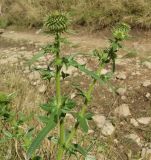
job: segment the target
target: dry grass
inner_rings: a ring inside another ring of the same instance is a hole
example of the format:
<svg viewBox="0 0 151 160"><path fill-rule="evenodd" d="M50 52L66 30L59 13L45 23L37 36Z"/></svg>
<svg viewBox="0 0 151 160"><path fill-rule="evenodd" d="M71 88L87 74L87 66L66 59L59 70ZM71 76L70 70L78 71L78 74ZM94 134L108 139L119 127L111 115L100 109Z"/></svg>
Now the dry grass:
<svg viewBox="0 0 151 160"><path fill-rule="evenodd" d="M151 29L151 1L149 0L106 0L92 0L94 1L88 0L73 0L75 1L68 0L64 1L58 0L21 0L23 1L17 0L1 0L3 17L0 20L0 25L1 23L5 26L2 22L5 17L5 24L7 21L7 25L15 25L33 27L40 27L43 21L43 17L47 14L55 10L61 10L69 12L73 17L73 25L77 25L88 26L94 29L94 30L98 30L115 24L120 21L124 21L129 23L133 27L141 28L146 29Z"/></svg>

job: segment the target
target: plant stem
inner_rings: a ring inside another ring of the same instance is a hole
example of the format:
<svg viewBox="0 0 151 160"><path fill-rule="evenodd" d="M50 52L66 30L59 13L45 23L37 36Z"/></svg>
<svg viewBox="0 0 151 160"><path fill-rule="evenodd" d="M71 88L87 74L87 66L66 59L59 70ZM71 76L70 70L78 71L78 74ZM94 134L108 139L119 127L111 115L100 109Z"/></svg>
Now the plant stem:
<svg viewBox="0 0 151 160"><path fill-rule="evenodd" d="M64 152L63 146L65 139L65 131L64 122L64 118L62 118L61 120L60 118L59 126L59 130L60 140L58 152L57 156L57 160L61 160L63 156L63 152ZM61 87L60 80L61 76L60 75L61 67L58 63L56 66L56 97L58 109L59 110L61 106ZM57 32L55 40L56 44L57 51L56 56L56 62L60 61L60 36ZM58 118L59 120L59 117Z"/></svg>
<svg viewBox="0 0 151 160"><path fill-rule="evenodd" d="M94 79L92 83L90 84L88 89L86 93L87 96L90 100L89 101L85 101L83 106L80 112L82 116L83 115L84 115L86 111L88 106L91 101L91 96L94 89L95 85L97 81L97 80ZM75 124L75 125L72 129L70 134L67 140L66 141L65 145L67 149L69 147L70 143L77 131L79 124L78 120ZM101 64L96 72L98 74L101 72L102 66Z"/></svg>

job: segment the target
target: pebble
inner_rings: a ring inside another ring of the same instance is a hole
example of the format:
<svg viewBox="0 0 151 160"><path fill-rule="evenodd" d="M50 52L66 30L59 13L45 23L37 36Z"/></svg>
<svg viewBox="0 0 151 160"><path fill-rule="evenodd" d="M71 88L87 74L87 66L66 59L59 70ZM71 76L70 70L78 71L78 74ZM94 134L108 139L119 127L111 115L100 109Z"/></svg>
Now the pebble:
<svg viewBox="0 0 151 160"><path fill-rule="evenodd" d="M41 85L38 89L39 93L45 93L47 89L47 86L45 85Z"/></svg>
<svg viewBox="0 0 151 160"><path fill-rule="evenodd" d="M139 125L138 121L136 121L133 117L132 119L131 117L130 122L133 126L138 127Z"/></svg>
<svg viewBox="0 0 151 160"><path fill-rule="evenodd" d="M137 120L140 124L147 125L151 122L151 117L140 117L142 118L138 118Z"/></svg>
<svg viewBox="0 0 151 160"><path fill-rule="evenodd" d="M122 117L126 117L131 115L128 104L123 104L121 105L115 109L114 113L119 116Z"/></svg>
<svg viewBox="0 0 151 160"><path fill-rule="evenodd" d="M149 92L144 96L149 99L151 96L151 94Z"/></svg>
<svg viewBox="0 0 151 160"><path fill-rule="evenodd" d="M124 72L121 72L117 74L116 77L117 79L124 80L126 79L126 76Z"/></svg>
<svg viewBox="0 0 151 160"><path fill-rule="evenodd" d="M96 124L98 128L102 128L106 120L106 117L103 115L96 115L92 117L94 118L93 119Z"/></svg>
<svg viewBox="0 0 151 160"><path fill-rule="evenodd" d="M146 61L144 62L143 63L143 64L146 68L151 69L151 62Z"/></svg>
<svg viewBox="0 0 151 160"><path fill-rule="evenodd" d="M117 94L121 96L124 96L126 92L126 88L118 88L116 91Z"/></svg>
<svg viewBox="0 0 151 160"><path fill-rule="evenodd" d="M30 79L28 80L34 81L35 80L39 80L41 77L39 72L37 71L33 71L35 72L30 73L28 77Z"/></svg>
<svg viewBox="0 0 151 160"><path fill-rule="evenodd" d="M101 131L103 135L108 136L112 135L114 133L115 129L115 128L112 123L108 120L106 120L102 128L102 131Z"/></svg>
<svg viewBox="0 0 151 160"><path fill-rule="evenodd" d="M131 134L126 136L125 137L132 140L138 144L139 146L143 145L141 143L141 140L139 136L135 134Z"/></svg>
<svg viewBox="0 0 151 160"><path fill-rule="evenodd" d="M151 85L151 81L149 80L145 80L143 83L143 87L147 87Z"/></svg>

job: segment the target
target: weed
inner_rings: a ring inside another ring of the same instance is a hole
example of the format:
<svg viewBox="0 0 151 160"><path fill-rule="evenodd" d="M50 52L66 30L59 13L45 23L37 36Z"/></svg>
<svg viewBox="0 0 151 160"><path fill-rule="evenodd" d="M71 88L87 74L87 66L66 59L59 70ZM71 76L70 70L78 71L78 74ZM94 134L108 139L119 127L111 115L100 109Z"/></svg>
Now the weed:
<svg viewBox="0 0 151 160"><path fill-rule="evenodd" d="M72 54L69 56L63 56L61 53L61 47L67 40L61 36L62 34L67 31L70 22L67 15L59 12L56 12L46 17L45 26L47 28L47 32L51 33L55 38L54 43L46 45L41 52L33 57L30 61L30 65L37 61L40 57L45 56L49 54L53 54L53 60L49 62L47 68L43 69L39 69L43 79L50 81L50 82L55 81L55 96L50 98L48 102L39 106L47 113L45 115L41 116L40 120L44 123L45 127L41 130L33 141L31 145L28 150L28 157L35 159L35 152L38 147L40 147L42 141L47 137L48 133L58 127L58 132L56 137L52 136L48 139L56 144L57 144L58 150L56 155L56 159L59 160L63 159L64 155L68 155L69 157L74 156L78 159L78 155L80 154L87 160L93 159L89 154L89 149L84 147L79 143L74 141L74 138L80 128L86 135L89 129L89 121L93 119L93 113L88 112L88 108L93 98L93 92L95 88L96 83L104 84L109 80L112 74L115 70L115 61L117 57L117 52L122 46L121 42L128 38L128 34L130 29L128 25L124 24L119 24L113 28L112 33L113 37L109 40L110 44L109 47L104 49L105 50L95 49L92 51L91 58L96 59L98 63L98 67L96 71L93 71L86 67L86 64L81 64L77 62L76 57L77 54ZM62 94L62 87L61 82L69 76L71 76L63 71L63 67L69 68L74 67L80 71L86 74L92 80L89 85L87 90L83 89L77 85L74 86L74 88L77 92L77 96L82 98L82 102L81 106L80 111L77 111L76 108L78 102L74 99L69 98L72 96L66 94ZM67 114L71 114L75 119L75 123L71 129L66 126L65 122ZM101 70L107 65L112 64L112 70L110 74L108 73L104 75L101 74Z"/></svg>

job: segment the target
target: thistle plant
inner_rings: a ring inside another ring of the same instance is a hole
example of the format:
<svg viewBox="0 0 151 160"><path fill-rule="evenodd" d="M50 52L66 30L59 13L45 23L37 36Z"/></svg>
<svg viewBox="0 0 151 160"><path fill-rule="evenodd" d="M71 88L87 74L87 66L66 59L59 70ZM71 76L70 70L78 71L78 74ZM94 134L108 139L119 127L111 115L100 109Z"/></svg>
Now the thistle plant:
<svg viewBox="0 0 151 160"><path fill-rule="evenodd" d="M29 158L33 157L35 151L40 145L43 140L47 137L48 133L53 130L57 127L59 128L58 133L57 142L58 150L57 148L56 160L62 160L65 153L67 153L75 155L79 152L86 159L89 152L83 148L78 144L73 143L74 138L78 130L81 129L84 133L88 133L89 127L88 122L93 119L93 113L88 112L88 108L92 100L92 96L96 83L99 82L100 84L104 83L109 80L111 74L102 75L101 70L107 65L111 64L113 69L111 72L112 74L115 70L115 61L117 57L117 52L122 46L121 42L128 38L129 31L130 29L128 25L124 24L120 24L113 28L112 32L113 36L110 40L110 46L104 50L98 49L93 49L91 56L97 60L98 67L96 71L93 71L87 68L86 65L82 65L77 62L75 55L65 56L61 54L61 44L63 43L62 39L62 34L67 31L69 23L67 16L63 13L56 12L47 17L45 22L45 26L50 33L54 35L55 39L53 44L48 44L40 53L35 56L30 60L30 64L34 63L37 59L48 54L52 54L54 58L48 65L46 69L38 69L44 79L50 81L55 80L55 96L48 101L47 103L40 106L47 114L42 117L41 119L45 126L38 134L32 143L28 150L28 154ZM77 105L76 101L70 98L69 99L70 95L63 95L61 91L61 82L69 75L63 72L62 69L64 66L68 68L72 66L84 73L92 79L91 83L89 85L87 90L83 90L77 87L75 89L79 91L78 95L82 96L83 102L81 105L81 110L76 112L75 113L75 108ZM65 121L67 113L72 114L76 120L74 125L72 129L68 132L65 131L70 129L65 125Z"/></svg>

